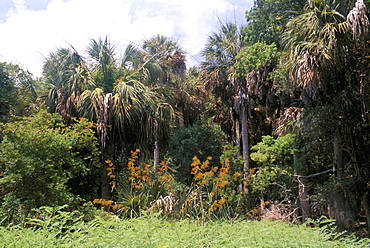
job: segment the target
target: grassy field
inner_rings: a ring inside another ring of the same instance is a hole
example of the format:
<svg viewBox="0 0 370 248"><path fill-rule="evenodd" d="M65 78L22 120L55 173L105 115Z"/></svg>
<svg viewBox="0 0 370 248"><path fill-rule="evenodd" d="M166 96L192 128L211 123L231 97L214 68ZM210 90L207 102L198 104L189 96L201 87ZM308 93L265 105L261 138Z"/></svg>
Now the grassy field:
<svg viewBox="0 0 370 248"><path fill-rule="evenodd" d="M355 241L349 238L332 240L334 235L324 234L317 230L299 226L291 226L286 223L266 221L221 221L201 223L189 220L183 220L171 222L157 218L144 217L135 219L118 221L113 219L98 218L87 223L80 221L68 226L64 223L51 221L43 223L43 227L26 228L16 227L0 229L0 247L108 247L227 247L343 247L370 247L370 240Z"/></svg>

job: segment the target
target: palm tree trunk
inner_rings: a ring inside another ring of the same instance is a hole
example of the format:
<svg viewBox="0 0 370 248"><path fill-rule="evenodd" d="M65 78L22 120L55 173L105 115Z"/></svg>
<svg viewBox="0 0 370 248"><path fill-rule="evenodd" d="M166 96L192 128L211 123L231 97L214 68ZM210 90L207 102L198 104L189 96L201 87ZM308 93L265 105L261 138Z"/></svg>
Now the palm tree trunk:
<svg viewBox="0 0 370 248"><path fill-rule="evenodd" d="M341 134L339 128L338 128L335 133L333 141L333 168L336 172L337 178L338 180L342 180L343 178L343 171L342 152L341 146L342 142L342 139Z"/></svg>
<svg viewBox="0 0 370 248"><path fill-rule="evenodd" d="M106 166L103 166L102 178L101 185L101 198L106 200L110 200L111 198L111 193L110 180L107 174Z"/></svg>
<svg viewBox="0 0 370 248"><path fill-rule="evenodd" d="M339 126L334 134L333 143L333 166L336 171L336 182L335 188L331 191L333 204L332 208L334 213L334 217L336 220L338 227L341 229L349 230L349 231L353 230L356 216L356 211L357 207L356 200L353 193L343 184L344 177L343 176L343 152L341 147L342 143L342 135Z"/></svg>
<svg viewBox="0 0 370 248"><path fill-rule="evenodd" d="M305 222L306 219L311 217L311 214L309 204L309 193L308 195L309 188L307 184L308 184L308 179L306 178L298 178L299 183L298 187L299 199L302 215L302 222ZM305 176L307 175L307 165L305 162L305 157L303 152L301 152L300 156L298 159L298 154L295 153L293 156L294 160L294 165L295 173L296 175Z"/></svg>
<svg viewBox="0 0 370 248"><path fill-rule="evenodd" d="M244 163L243 168L244 176L246 176L250 168L249 157L249 147L248 124L248 114L247 107L243 106L241 112L241 117L242 137L242 147Z"/></svg>
<svg viewBox="0 0 370 248"><path fill-rule="evenodd" d="M159 142L156 140L154 143L154 169L157 170L159 166Z"/></svg>
<svg viewBox="0 0 370 248"><path fill-rule="evenodd" d="M238 148L237 153L237 157L240 157L241 144L240 129L240 122L238 118L236 118L235 123L235 135L236 135L235 139L237 148Z"/></svg>
<svg viewBox="0 0 370 248"><path fill-rule="evenodd" d="M185 125L183 111L183 106L179 106L179 118L178 116L179 120L179 125L180 129L186 128L185 127Z"/></svg>

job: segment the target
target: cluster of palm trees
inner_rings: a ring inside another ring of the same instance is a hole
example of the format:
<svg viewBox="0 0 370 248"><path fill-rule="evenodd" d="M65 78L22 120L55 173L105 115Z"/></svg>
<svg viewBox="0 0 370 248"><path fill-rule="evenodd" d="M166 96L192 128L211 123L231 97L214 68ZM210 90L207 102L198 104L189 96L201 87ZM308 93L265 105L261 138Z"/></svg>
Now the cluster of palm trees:
<svg viewBox="0 0 370 248"><path fill-rule="evenodd" d="M84 117L95 123L102 154L102 159L112 159L117 156L128 154L130 150L141 149L141 154L147 157L155 150L155 167L159 162L159 145L167 141L172 127L176 125L184 126L184 120L192 119L192 108L199 109L202 103L191 96L197 86L197 81L191 81L193 70L186 77L185 53L175 40L159 35L143 42L142 48L132 45L127 46L122 59L118 61L115 55L115 47L110 44L108 37L96 40L92 39L87 50L88 58L84 58L72 47L65 49L59 49L55 52L50 54L45 63L44 68L45 81L52 87L48 97L48 106L51 112L61 113L66 123L72 122L74 118ZM109 198L109 190L107 183L105 189L102 188L103 198Z"/></svg>

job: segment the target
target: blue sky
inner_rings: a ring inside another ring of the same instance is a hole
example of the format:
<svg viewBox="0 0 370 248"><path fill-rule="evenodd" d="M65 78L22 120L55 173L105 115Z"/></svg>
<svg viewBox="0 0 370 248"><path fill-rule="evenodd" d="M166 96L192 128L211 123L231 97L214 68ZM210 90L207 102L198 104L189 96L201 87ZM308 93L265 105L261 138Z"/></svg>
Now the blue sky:
<svg viewBox="0 0 370 248"><path fill-rule="evenodd" d="M109 36L112 44L117 46L118 57L130 41L140 45L143 40L159 33L174 38L189 54L187 59L190 65L197 64L196 58L204 47L207 37L218 30L219 22L233 21L240 25L245 25L245 11L251 9L254 0L1 0L0 11L0 60L19 64L37 76L41 75L44 58L59 47L67 47L69 43L76 48L82 55L91 38L95 38Z"/></svg>

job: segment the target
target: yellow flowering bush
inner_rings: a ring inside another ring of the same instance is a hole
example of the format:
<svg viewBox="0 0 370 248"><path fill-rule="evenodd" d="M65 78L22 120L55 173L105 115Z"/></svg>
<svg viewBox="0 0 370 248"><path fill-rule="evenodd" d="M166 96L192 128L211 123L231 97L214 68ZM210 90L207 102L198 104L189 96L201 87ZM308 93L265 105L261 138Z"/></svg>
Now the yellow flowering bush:
<svg viewBox="0 0 370 248"><path fill-rule="evenodd" d="M221 162L221 166L211 166L212 157L209 157L202 163L195 155L191 164L191 174L193 175L194 191L198 191L200 192L192 195L198 196L190 198L194 201L199 203L197 204L204 207L206 212L204 217L211 217L211 215L222 215L222 207L226 205L230 206L235 203L235 197L236 193L235 189L240 181L241 177L241 173L237 172L232 172L230 166L230 162L228 158Z"/></svg>

